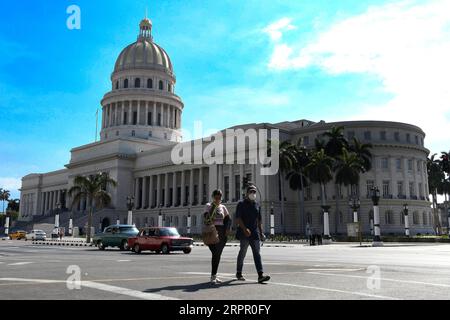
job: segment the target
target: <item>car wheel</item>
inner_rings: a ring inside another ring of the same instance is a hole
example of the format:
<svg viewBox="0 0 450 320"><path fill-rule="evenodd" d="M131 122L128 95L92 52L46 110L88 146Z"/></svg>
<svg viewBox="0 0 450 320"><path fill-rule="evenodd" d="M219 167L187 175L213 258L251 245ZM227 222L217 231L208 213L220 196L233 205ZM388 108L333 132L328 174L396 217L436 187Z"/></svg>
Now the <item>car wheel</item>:
<svg viewBox="0 0 450 320"><path fill-rule="evenodd" d="M103 243L101 242L103 241L98 241L97 244L98 249L103 251L104 249L105 251L105 247Z"/></svg>
<svg viewBox="0 0 450 320"><path fill-rule="evenodd" d="M164 254L168 254L170 253L169 248L167 244L163 244L161 247L161 252Z"/></svg>
<svg viewBox="0 0 450 320"><path fill-rule="evenodd" d="M121 244L120 249L122 251L127 251L129 249L127 240L123 240Z"/></svg>
<svg viewBox="0 0 450 320"><path fill-rule="evenodd" d="M134 251L136 254L140 254L141 253L141 249L139 245L140 244L135 244L134 247Z"/></svg>
<svg viewBox="0 0 450 320"><path fill-rule="evenodd" d="M191 253L191 249L189 248L187 248L183 250L184 254L190 254Z"/></svg>

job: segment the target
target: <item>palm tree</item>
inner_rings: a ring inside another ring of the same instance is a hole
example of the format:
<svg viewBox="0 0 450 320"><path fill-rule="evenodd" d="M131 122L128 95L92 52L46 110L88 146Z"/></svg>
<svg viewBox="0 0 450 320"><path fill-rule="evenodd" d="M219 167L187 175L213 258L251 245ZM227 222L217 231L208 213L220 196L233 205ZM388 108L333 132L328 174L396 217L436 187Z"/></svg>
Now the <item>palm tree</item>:
<svg viewBox="0 0 450 320"><path fill-rule="evenodd" d="M320 184L321 192L321 200L322 208L324 211L324 239L330 239L329 231L329 227L328 214L329 207L326 203L325 192L325 185L333 179L332 166L333 168L334 159L326 154L324 149L322 149L313 151L309 164L306 166L305 170L311 182Z"/></svg>
<svg viewBox="0 0 450 320"><path fill-rule="evenodd" d="M435 159L436 154L434 154L429 158L427 160L428 186L432 196L433 215L435 220L436 227L439 234L441 228L438 217L436 208L437 204L437 191L440 184L445 178L445 175L443 171L439 160Z"/></svg>
<svg viewBox="0 0 450 320"><path fill-rule="evenodd" d="M8 190L4 190L0 188L0 201L4 202L3 203L3 207L2 212L5 213L5 202L9 200L10 195L10 191Z"/></svg>
<svg viewBox="0 0 450 320"><path fill-rule="evenodd" d="M91 239L91 230L93 214L97 208L102 208L111 203L111 195L106 191L108 186L116 187L117 183L116 181L109 177L108 173L100 173L95 175L90 175L86 177L80 176L75 177L74 181L74 185L68 192L69 196L73 199L71 207L79 204L82 199L86 199L89 205L87 239L87 243L90 243Z"/></svg>
<svg viewBox="0 0 450 320"><path fill-rule="evenodd" d="M294 153L295 161L293 165L292 170L287 174L286 179L288 180L290 188L293 190L299 191L300 205L300 213L301 221L300 225L306 226L305 225L304 200L304 188L308 185L308 181L305 170L306 167L309 163L309 154L307 150L301 145L301 141L300 139L294 147Z"/></svg>
<svg viewBox="0 0 450 320"><path fill-rule="evenodd" d="M450 151L448 152L441 151L441 164L442 170L450 176Z"/></svg>
<svg viewBox="0 0 450 320"><path fill-rule="evenodd" d="M18 199L10 199L12 200L8 200L8 205L6 210L8 211L19 212L20 204L20 200Z"/></svg>
<svg viewBox="0 0 450 320"><path fill-rule="evenodd" d="M365 171L363 161L356 153L347 151L344 147L342 150L342 155L338 157L338 159L334 167L336 174L335 180L337 184L341 185L354 187L359 184L360 174Z"/></svg>
<svg viewBox="0 0 450 320"><path fill-rule="evenodd" d="M345 138L343 133L344 127L340 126L338 127L332 127L329 131L324 133L323 135L326 139L327 137L327 142L325 146L325 153L329 156L335 158L336 158L341 155L342 151L342 147L348 149L349 147L348 141Z"/></svg>
<svg viewBox="0 0 450 320"><path fill-rule="evenodd" d="M363 163L364 170L363 173L370 171L372 167L372 155L371 150L373 147L373 145L369 143L364 143L360 142L357 138L354 138L351 145L349 150L352 152L356 153L359 159L360 158Z"/></svg>

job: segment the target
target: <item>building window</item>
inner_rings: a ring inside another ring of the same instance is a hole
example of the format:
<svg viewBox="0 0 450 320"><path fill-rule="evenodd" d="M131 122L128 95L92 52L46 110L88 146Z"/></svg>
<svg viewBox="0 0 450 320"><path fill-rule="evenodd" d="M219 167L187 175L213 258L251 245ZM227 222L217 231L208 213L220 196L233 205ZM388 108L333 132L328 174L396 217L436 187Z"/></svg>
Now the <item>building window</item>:
<svg viewBox="0 0 450 320"><path fill-rule="evenodd" d="M386 225L390 225L394 223L393 212L391 210L387 210L385 213L385 223Z"/></svg>
<svg viewBox="0 0 450 320"><path fill-rule="evenodd" d="M147 125L152 125L152 112L148 112L147 117Z"/></svg>
<svg viewBox="0 0 450 320"><path fill-rule="evenodd" d="M418 189L419 193L419 196L422 197L423 197L423 194L422 183L419 183L418 185L419 191Z"/></svg>
<svg viewBox="0 0 450 320"><path fill-rule="evenodd" d="M159 81L159 89L162 90L163 90L164 87L163 82L164 81Z"/></svg>
<svg viewBox="0 0 450 320"><path fill-rule="evenodd" d="M241 182L240 179L240 175L235 175L235 188L234 201L238 201L240 199L241 189L241 185L240 187Z"/></svg>
<svg viewBox="0 0 450 320"><path fill-rule="evenodd" d="M116 131L116 136L119 136L119 131Z"/></svg>
<svg viewBox="0 0 450 320"><path fill-rule="evenodd" d="M395 132L394 134L394 138L396 142L399 142L400 140L400 136L399 132Z"/></svg>
<svg viewBox="0 0 450 320"><path fill-rule="evenodd" d="M307 223L312 224L312 215L309 211L307 214Z"/></svg>
<svg viewBox="0 0 450 320"><path fill-rule="evenodd" d="M135 137L135 131L133 129L132 133L132 137Z"/></svg>
<svg viewBox="0 0 450 320"><path fill-rule="evenodd" d="M406 135L406 140L409 144L410 142L410 135L408 132Z"/></svg>
<svg viewBox="0 0 450 320"><path fill-rule="evenodd" d="M129 81L130 80L126 79L124 81L124 88L128 88L128 85Z"/></svg>
<svg viewBox="0 0 450 320"><path fill-rule="evenodd" d="M396 159L396 167L397 171L401 171L402 169L402 159Z"/></svg>
<svg viewBox="0 0 450 320"><path fill-rule="evenodd" d="M386 131L381 131L380 134L380 139L383 141L387 140L386 139Z"/></svg>
<svg viewBox="0 0 450 320"><path fill-rule="evenodd" d="M136 78L135 81L135 88L140 88L141 86L141 82L140 78Z"/></svg>
<svg viewBox="0 0 450 320"><path fill-rule="evenodd" d="M340 210L338 214L339 220L339 224L345 224L344 216L342 212Z"/></svg>
<svg viewBox="0 0 450 320"><path fill-rule="evenodd" d="M225 187L224 194L224 201L227 202L228 202L230 198L229 181L229 177L227 176L225 177L224 178L224 183Z"/></svg>
<svg viewBox="0 0 450 320"><path fill-rule="evenodd" d="M424 141L422 137L420 138L421 142L421 146L424 146Z"/></svg>
<svg viewBox="0 0 450 320"><path fill-rule="evenodd" d="M372 139L371 134L371 132L370 131L366 131L365 133L364 131L364 139L370 141Z"/></svg>
<svg viewBox="0 0 450 320"><path fill-rule="evenodd" d="M126 125L127 123L127 114L128 116L127 112L124 112L124 117L123 124Z"/></svg>
<svg viewBox="0 0 450 320"><path fill-rule="evenodd" d="M137 112L135 112L137 111L133 112L133 125L137 125Z"/></svg>
<svg viewBox="0 0 450 320"><path fill-rule="evenodd" d="M421 161L417 161L417 172L419 172L420 174L421 168Z"/></svg>
<svg viewBox="0 0 450 320"><path fill-rule="evenodd" d="M428 224L427 220L427 216L426 212L423 212L422 216L423 224L423 225L427 225Z"/></svg>
<svg viewBox="0 0 450 320"><path fill-rule="evenodd" d="M367 198L370 198L372 195L372 190L374 186L374 180L367 180L366 183Z"/></svg>
<svg viewBox="0 0 450 320"><path fill-rule="evenodd" d="M400 221L401 225L404 225L405 223L405 217L403 209L400 213Z"/></svg>
<svg viewBox="0 0 450 320"><path fill-rule="evenodd" d="M385 170L387 170L389 167L389 159L387 158L382 158L381 161L381 168Z"/></svg>
<svg viewBox="0 0 450 320"><path fill-rule="evenodd" d="M161 126L161 115L162 114L158 113L157 124L159 126Z"/></svg>
<svg viewBox="0 0 450 320"><path fill-rule="evenodd" d="M354 131L351 131L347 132L347 137L349 141L352 141L355 137L355 133Z"/></svg>
<svg viewBox="0 0 450 320"><path fill-rule="evenodd" d="M147 88L152 89L153 87L153 80L152 79L148 79L147 82Z"/></svg>
<svg viewBox="0 0 450 320"><path fill-rule="evenodd" d="M410 182L409 185L409 189L410 197L412 197L416 195L415 191L414 182Z"/></svg>
<svg viewBox="0 0 450 320"><path fill-rule="evenodd" d="M192 220L191 218L192 222L191 220L192 226L194 226L194 228L197 224L197 216L196 215L192 216Z"/></svg>
<svg viewBox="0 0 450 320"><path fill-rule="evenodd" d="M413 162L410 158L408 161L408 171L412 171L413 169Z"/></svg>
<svg viewBox="0 0 450 320"><path fill-rule="evenodd" d="M403 183L402 181L398 181L397 184L398 194L399 198L403 196L404 194L404 188Z"/></svg>
<svg viewBox="0 0 450 320"><path fill-rule="evenodd" d="M116 89L119 89L119 81L116 81Z"/></svg>
<svg viewBox="0 0 450 320"><path fill-rule="evenodd" d="M390 181L386 180L384 182L383 180L382 192L383 192L382 194L384 198L388 198L389 197L391 193L390 192Z"/></svg>
<svg viewBox="0 0 450 320"><path fill-rule="evenodd" d="M305 136L304 138L303 136L303 144L304 146L308 146L310 142L309 140L309 136Z"/></svg>
<svg viewBox="0 0 450 320"><path fill-rule="evenodd" d="M419 212L415 211L413 214L413 224L418 225L420 223Z"/></svg>
<svg viewBox="0 0 450 320"><path fill-rule="evenodd" d="M415 137L415 144L418 145L419 143L419 139L417 135Z"/></svg>
<svg viewBox="0 0 450 320"><path fill-rule="evenodd" d="M172 92L172 86L169 82L168 87L168 92Z"/></svg>
<svg viewBox="0 0 450 320"><path fill-rule="evenodd" d="M305 200L312 200L312 193L311 186L307 186L305 189Z"/></svg>

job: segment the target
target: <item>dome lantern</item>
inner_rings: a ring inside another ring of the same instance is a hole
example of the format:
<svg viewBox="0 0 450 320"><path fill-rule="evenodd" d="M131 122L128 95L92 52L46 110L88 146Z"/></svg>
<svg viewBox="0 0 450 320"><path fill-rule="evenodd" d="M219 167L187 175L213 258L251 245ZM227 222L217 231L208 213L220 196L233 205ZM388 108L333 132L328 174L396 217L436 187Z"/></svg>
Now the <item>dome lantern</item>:
<svg viewBox="0 0 450 320"><path fill-rule="evenodd" d="M139 37L138 38L139 40L144 39L148 39L151 41L153 40L152 37L151 33L152 29L152 23L148 18L144 18L140 23L139 27L140 27Z"/></svg>

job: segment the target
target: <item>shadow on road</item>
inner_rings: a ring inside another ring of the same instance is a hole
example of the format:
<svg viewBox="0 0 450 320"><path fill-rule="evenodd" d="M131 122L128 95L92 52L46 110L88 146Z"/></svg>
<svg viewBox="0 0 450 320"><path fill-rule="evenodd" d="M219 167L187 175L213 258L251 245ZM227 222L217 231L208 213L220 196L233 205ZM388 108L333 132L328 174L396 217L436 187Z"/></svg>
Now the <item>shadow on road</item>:
<svg viewBox="0 0 450 320"><path fill-rule="evenodd" d="M214 285L209 282L200 283L196 284L184 285L179 285L169 286L158 288L147 289L142 292L150 293L154 293L162 291L178 291L180 290L184 292L196 292L201 290L216 289L226 286L234 286L243 285L246 283L239 282L235 279L227 281L225 281L219 285Z"/></svg>

